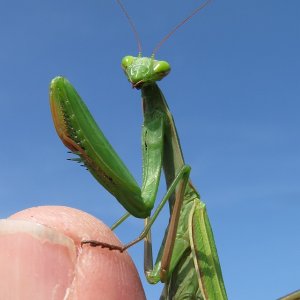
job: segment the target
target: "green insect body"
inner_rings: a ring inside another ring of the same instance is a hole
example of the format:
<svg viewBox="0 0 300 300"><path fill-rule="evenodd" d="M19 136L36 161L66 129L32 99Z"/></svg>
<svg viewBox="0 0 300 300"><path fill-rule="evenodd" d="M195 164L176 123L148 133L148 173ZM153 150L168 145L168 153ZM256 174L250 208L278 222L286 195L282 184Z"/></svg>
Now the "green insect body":
<svg viewBox="0 0 300 300"><path fill-rule="evenodd" d="M175 242L168 272L169 276L167 280L166 288L168 292L166 299L227 299L226 293L219 261L213 235L206 211L205 204L200 200L200 196L190 181L185 189L184 196L177 229ZM164 140L164 160L163 165L167 186L171 185L176 175L184 164L184 160L175 124L165 99L161 91L156 84L142 86L142 96L143 100L144 114L149 112L158 110L165 114L167 120L166 124ZM148 280L153 283L158 282L161 278L161 259L165 245L163 242L154 269L148 273ZM171 215L172 213L175 199L172 196L169 202ZM192 267L188 270L189 276L188 276L186 267L188 263ZM169 228L166 231L166 236Z"/></svg>
<svg viewBox="0 0 300 300"><path fill-rule="evenodd" d="M149 258L145 262L145 273L148 281L153 284L159 281L165 282L165 287L161 299L197 299L222 300L227 298L213 235L206 212L205 204L200 200L200 196L189 180L190 167L185 165L174 121L162 92L157 86L156 81L160 80L170 72L170 66L167 62L139 56L125 56L122 61L122 67L128 79L134 88L141 89L143 105L144 121L142 132L143 173L143 183L140 189L135 180L107 140L89 112L86 106L70 83L62 77L57 77L52 81L50 89L50 104L55 127L58 134L62 141L74 154L78 155L92 174L124 207L131 215L141 218L148 218L148 224L138 239L124 247L121 252L146 236L145 256ZM154 266L152 264L152 253L149 245L148 234L153 223L166 201L169 201L171 219ZM167 193L155 211L149 219L155 200L162 167L163 168L167 185ZM100 241L85 241L93 246L102 245ZM119 247L110 247L115 250Z"/></svg>
<svg viewBox="0 0 300 300"><path fill-rule="evenodd" d="M171 277L165 287L161 299L227 299L225 287L222 279L222 275L216 249L214 243L209 221L206 212L205 204L199 201L196 197L194 200L187 204L182 212L187 214L182 219L188 218L188 224L182 224L182 228L178 230L177 239L180 234L181 245L178 246L180 253L174 263L174 268L171 273ZM206 232L209 234L202 234Z"/></svg>

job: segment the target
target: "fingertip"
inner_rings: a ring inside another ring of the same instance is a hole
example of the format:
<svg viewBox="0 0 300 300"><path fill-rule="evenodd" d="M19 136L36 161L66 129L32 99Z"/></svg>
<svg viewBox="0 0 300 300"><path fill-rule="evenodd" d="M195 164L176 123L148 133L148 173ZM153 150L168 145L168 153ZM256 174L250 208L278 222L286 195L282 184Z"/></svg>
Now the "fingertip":
<svg viewBox="0 0 300 300"><path fill-rule="evenodd" d="M86 246L81 247L81 240L93 239L116 245L122 245L110 229L103 223L87 213L67 207L51 206L44 206L27 209L13 215L8 219L11 221L23 221L47 228L61 235L65 236L66 240L71 240L71 244L66 246L69 251L74 251L74 255L75 259L71 259L72 263L70 268L65 268L65 275L67 279L70 273L72 280L67 280L68 285L65 289L65 296L68 295L69 299L145 299L145 295L136 269L132 261L127 252L122 253L103 248ZM44 253L44 249L39 251L45 259L37 262L30 257L32 263L42 265L45 269L45 273L39 276L40 281L44 280L49 281L48 274L55 274L50 270L52 266L57 265L55 258L51 258L50 264L47 264L50 260ZM37 285L34 280L26 285ZM21 254L16 254L22 261ZM16 247L15 241L11 242ZM26 241L32 245L35 243ZM59 251L67 251L60 248ZM43 239L37 238L38 242ZM50 298L53 299L64 299L62 298ZM30 299L41 299L32 297ZM42 297L44 300L49 298ZM59 264L63 266L61 262Z"/></svg>

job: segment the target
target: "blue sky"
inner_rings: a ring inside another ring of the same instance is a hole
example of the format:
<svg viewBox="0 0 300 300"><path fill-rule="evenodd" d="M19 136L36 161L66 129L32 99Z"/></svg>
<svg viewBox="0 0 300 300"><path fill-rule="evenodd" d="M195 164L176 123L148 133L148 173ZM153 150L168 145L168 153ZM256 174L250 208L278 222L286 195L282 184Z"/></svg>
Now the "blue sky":
<svg viewBox="0 0 300 300"><path fill-rule="evenodd" d="M296 0L233 1L214 1L174 35L158 52L157 58L170 61L172 72L160 85L172 110L180 137L186 162L192 166L192 179L206 203L215 236L229 299L274 299L300 287L300 240L299 236L300 184L300 143L299 139L300 115L300 2ZM140 133L142 118L139 92L131 89L120 68L121 57L128 54L137 54L136 44L126 19L114 1L40 1L36 0L20 1L0 1L0 98L1 158L0 181L1 218L25 208L40 205L64 205L82 209L110 224L123 213L122 207L82 168L66 160L69 155L57 137L52 124L48 102L48 86L51 79L58 75L64 75L74 84L110 141L140 183L141 167ZM135 23L141 36L145 55L150 55L154 47L166 33L197 5L199 1L123 1ZM130 252L141 274L148 299L158 299L162 286L150 286L144 281L142 245L136 245ZM134 238L142 228L142 221L131 219L116 233L124 243ZM161 228L166 225L168 216L165 210L154 229L154 243L157 248L161 240ZM162 182L161 193L165 190Z"/></svg>

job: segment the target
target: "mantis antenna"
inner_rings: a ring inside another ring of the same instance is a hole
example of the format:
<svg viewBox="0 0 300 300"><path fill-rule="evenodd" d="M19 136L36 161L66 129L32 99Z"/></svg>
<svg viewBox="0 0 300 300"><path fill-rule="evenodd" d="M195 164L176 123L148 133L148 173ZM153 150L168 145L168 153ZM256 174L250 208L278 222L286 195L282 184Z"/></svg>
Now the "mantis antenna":
<svg viewBox="0 0 300 300"><path fill-rule="evenodd" d="M213 0L207 0L199 6L189 15L172 29L157 45L154 49L152 53L152 57L154 57L157 52L166 41L181 27L186 23L195 15ZM139 56L141 55L142 51L141 41L135 25L131 17L130 17L121 1L122 0L116 0L116 1L125 15L131 27L135 37L138 46Z"/></svg>
<svg viewBox="0 0 300 300"><path fill-rule="evenodd" d="M127 12L124 6L120 0L116 0L116 1L125 15L130 25L135 37L137 44L139 53L139 57L141 55L142 51L141 41L135 25L132 19L128 13Z"/></svg>
<svg viewBox="0 0 300 300"><path fill-rule="evenodd" d="M191 14L189 15L182 21L178 24L162 39L153 50L152 54L153 58L157 52L166 41L181 27L186 23L195 15L213 0L207 0L199 6L194 10L193 10Z"/></svg>

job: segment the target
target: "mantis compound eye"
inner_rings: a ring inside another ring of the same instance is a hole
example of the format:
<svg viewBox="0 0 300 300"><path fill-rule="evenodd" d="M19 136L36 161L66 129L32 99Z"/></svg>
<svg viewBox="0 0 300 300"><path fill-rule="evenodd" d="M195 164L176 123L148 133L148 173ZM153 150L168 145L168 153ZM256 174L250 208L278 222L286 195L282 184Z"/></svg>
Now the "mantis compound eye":
<svg viewBox="0 0 300 300"><path fill-rule="evenodd" d="M170 72L171 68L168 62L164 61L156 61L155 60L153 69L156 75L161 79L167 75Z"/></svg>
<svg viewBox="0 0 300 300"><path fill-rule="evenodd" d="M122 60L121 65L123 69L124 70L128 68L128 66L130 66L133 62L135 58L132 56L125 56Z"/></svg>

